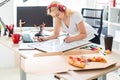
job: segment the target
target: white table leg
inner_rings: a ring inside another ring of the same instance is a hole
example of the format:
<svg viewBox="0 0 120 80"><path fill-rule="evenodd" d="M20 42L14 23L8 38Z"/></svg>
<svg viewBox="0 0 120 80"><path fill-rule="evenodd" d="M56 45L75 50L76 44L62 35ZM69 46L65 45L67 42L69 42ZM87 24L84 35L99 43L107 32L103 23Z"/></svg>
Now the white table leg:
<svg viewBox="0 0 120 80"><path fill-rule="evenodd" d="M21 67L21 55L20 58L20 67L19 65L20 71L20 80L26 80L26 74Z"/></svg>
<svg viewBox="0 0 120 80"><path fill-rule="evenodd" d="M98 80L107 80L106 74L102 76L97 79Z"/></svg>
<svg viewBox="0 0 120 80"><path fill-rule="evenodd" d="M106 80L107 77L106 74L102 76L102 80Z"/></svg>

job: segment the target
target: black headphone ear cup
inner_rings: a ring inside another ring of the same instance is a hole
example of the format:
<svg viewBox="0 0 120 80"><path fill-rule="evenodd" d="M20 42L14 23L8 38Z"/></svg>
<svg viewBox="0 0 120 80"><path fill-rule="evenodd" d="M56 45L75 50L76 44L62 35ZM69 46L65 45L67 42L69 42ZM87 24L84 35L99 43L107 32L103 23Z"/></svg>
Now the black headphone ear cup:
<svg viewBox="0 0 120 80"><path fill-rule="evenodd" d="M64 6L62 8L64 12L66 10L66 6Z"/></svg>
<svg viewBox="0 0 120 80"><path fill-rule="evenodd" d="M60 11L65 12L66 8L65 6L61 5L58 6Z"/></svg>
<svg viewBox="0 0 120 80"><path fill-rule="evenodd" d="M59 11L63 12L62 8L60 6L59 9L58 7Z"/></svg>

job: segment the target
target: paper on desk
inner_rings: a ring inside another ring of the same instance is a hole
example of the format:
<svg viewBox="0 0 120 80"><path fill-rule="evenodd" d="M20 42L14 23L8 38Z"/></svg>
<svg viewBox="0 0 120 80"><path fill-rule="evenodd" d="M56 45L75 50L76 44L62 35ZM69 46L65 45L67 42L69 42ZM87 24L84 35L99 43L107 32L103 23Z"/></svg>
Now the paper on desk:
<svg viewBox="0 0 120 80"><path fill-rule="evenodd" d="M32 47L33 48L34 48L48 52L54 52L61 51L65 51L78 47L83 45L89 43L89 42L85 40L70 42L72 43L66 43L62 41L64 40L60 39L54 39L50 40L42 42L37 42L28 44L28 46Z"/></svg>
<svg viewBox="0 0 120 80"><path fill-rule="evenodd" d="M21 43L18 49L21 50L34 50L35 48L30 47L27 45L31 43Z"/></svg>

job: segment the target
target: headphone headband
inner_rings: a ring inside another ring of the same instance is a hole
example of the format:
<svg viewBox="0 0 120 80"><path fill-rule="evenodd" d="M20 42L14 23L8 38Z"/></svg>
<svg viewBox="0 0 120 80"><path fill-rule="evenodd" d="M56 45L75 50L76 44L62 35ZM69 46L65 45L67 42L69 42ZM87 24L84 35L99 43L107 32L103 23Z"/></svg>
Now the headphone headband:
<svg viewBox="0 0 120 80"><path fill-rule="evenodd" d="M46 8L49 9L53 7L57 7L60 11L64 12L66 9L67 8L63 5L59 4L51 4Z"/></svg>
<svg viewBox="0 0 120 80"><path fill-rule="evenodd" d="M53 7L59 7L59 4L50 4L47 8L49 9Z"/></svg>

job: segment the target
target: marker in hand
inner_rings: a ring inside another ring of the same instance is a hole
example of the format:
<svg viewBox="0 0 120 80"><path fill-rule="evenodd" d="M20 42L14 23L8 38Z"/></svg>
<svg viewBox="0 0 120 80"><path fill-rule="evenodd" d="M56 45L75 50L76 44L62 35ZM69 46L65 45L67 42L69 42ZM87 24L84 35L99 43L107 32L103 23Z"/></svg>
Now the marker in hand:
<svg viewBox="0 0 120 80"><path fill-rule="evenodd" d="M69 41L69 37L70 39L69 34L66 34L66 39L65 37L64 42L68 43Z"/></svg>

